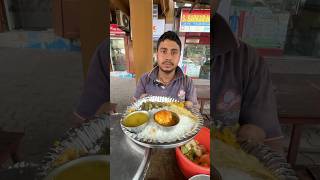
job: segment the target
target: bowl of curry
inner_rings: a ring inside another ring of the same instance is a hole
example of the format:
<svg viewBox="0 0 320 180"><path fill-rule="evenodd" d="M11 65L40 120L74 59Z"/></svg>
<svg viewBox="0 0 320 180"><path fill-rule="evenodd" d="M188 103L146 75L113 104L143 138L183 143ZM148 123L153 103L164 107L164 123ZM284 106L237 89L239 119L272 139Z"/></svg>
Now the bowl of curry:
<svg viewBox="0 0 320 180"><path fill-rule="evenodd" d="M90 155L92 156L87 156L79 158L64 164L51 171L47 177L46 176L45 180L66 180L77 179L75 180L100 179L109 180L110 178L110 173L109 156L105 155Z"/></svg>

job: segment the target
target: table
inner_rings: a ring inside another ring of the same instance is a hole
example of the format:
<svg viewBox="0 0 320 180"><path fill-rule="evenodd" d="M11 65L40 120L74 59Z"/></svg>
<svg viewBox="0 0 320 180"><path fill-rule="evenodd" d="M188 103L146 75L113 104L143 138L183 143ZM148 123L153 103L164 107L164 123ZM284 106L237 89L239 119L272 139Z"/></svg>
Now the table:
<svg viewBox="0 0 320 180"><path fill-rule="evenodd" d="M184 176L181 172L178 166L175 156L175 149L152 149L151 152L150 164L145 178L147 180L157 180L168 179L181 180L185 180Z"/></svg>
<svg viewBox="0 0 320 180"><path fill-rule="evenodd" d="M120 179L137 179L156 180L167 179L184 180L185 178L181 172L178 166L175 156L175 148L169 149L151 149L142 147L136 144L128 138L125 135L122 131L120 125L121 114L118 114L110 116L111 148L111 178ZM210 123L206 116L204 116L205 120L204 125L208 127Z"/></svg>
<svg viewBox="0 0 320 180"><path fill-rule="evenodd" d="M303 126L308 124L311 125L320 124L320 75L291 74L272 74L272 80L275 87L275 92L277 100L279 117L280 123L285 124L292 124L293 128L292 128L290 144L289 146L287 159L290 164L294 165L297 157L301 135Z"/></svg>
<svg viewBox="0 0 320 180"><path fill-rule="evenodd" d="M127 137L125 135L121 129L120 122L122 115L119 113L110 116L110 139L111 143L110 148L110 160L111 168L110 166L111 174L111 179L123 180L132 179L136 180L137 179L144 179L147 170L149 165L150 159L150 149L140 146L136 144Z"/></svg>
<svg viewBox="0 0 320 180"><path fill-rule="evenodd" d="M175 155L175 149L152 149L151 151L151 155L149 168L146 175L146 180L158 180L167 179L184 180L186 179L180 170L177 163ZM204 115L204 126L206 127L210 127L210 123L208 117L209 116Z"/></svg>

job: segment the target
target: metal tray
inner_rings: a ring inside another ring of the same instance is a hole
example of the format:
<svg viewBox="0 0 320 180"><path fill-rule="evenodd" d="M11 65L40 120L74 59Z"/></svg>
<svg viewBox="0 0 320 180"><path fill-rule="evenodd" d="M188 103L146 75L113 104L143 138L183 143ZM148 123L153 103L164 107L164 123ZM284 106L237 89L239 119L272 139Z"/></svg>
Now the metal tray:
<svg viewBox="0 0 320 180"><path fill-rule="evenodd" d="M190 110L197 118L197 122L191 131L187 133L173 141L169 142L163 142L140 138L136 135L138 134L128 131L122 124L120 120L121 129L131 140L140 145L149 148L173 148L178 147L186 143L192 139L200 130L203 125L203 118L201 114L198 109L194 108L190 109ZM147 101L154 102L179 102L179 101L170 97L156 96L147 96L147 97L140 99L128 107L126 112L123 117L127 115L129 109L141 110L140 107L141 106L143 102L149 102Z"/></svg>
<svg viewBox="0 0 320 180"><path fill-rule="evenodd" d="M118 114L116 115L112 115L110 119L110 161L111 167L110 166L111 173L109 178L119 180L136 179L144 179L148 168L149 167L151 152L149 148L142 147L131 140L122 132L119 122L123 114ZM130 162L124 166L124 162Z"/></svg>

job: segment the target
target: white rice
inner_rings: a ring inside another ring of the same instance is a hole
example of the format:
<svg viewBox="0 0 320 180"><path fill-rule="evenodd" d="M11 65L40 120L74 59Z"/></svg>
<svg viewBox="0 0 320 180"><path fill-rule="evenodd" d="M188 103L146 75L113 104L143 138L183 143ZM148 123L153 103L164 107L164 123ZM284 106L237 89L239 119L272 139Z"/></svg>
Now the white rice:
<svg viewBox="0 0 320 180"><path fill-rule="evenodd" d="M145 140L151 140L154 142L162 142L160 143L167 142L172 142L177 140L180 139L194 128L196 124L196 121L195 121L189 117L182 115L178 115L180 119L179 123L173 128L168 131L161 128L158 125L154 120L153 117L156 112L164 109L169 110L165 108L160 108L162 109L155 109L151 111L150 112L150 116L151 118L149 123L148 124L141 132L137 134L138 138L141 138Z"/></svg>

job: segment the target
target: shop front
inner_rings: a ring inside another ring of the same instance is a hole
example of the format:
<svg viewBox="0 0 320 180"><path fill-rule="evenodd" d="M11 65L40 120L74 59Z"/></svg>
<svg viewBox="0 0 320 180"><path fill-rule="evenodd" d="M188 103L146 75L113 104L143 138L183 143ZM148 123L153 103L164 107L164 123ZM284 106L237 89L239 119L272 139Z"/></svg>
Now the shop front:
<svg viewBox="0 0 320 180"><path fill-rule="evenodd" d="M179 28L179 34L181 38L183 46L182 54L183 54L180 66L183 69L184 73L191 77L196 78L205 79L209 79L210 75L210 9L195 9L191 11L185 7L181 11L180 23Z"/></svg>
<svg viewBox="0 0 320 180"><path fill-rule="evenodd" d="M112 71L125 71L126 69L125 50L125 32L118 28L117 24L110 24L110 50L111 68Z"/></svg>
<svg viewBox="0 0 320 180"><path fill-rule="evenodd" d="M182 68L185 73L189 76L194 78L209 79L210 71L210 37L209 33L186 33L185 35L184 50L182 64Z"/></svg>
<svg viewBox="0 0 320 180"><path fill-rule="evenodd" d="M130 44L130 37L124 31L119 28L117 24L110 24L110 57L111 61L110 65L110 69L112 76L123 77L133 77L132 73L133 73L132 57L131 59L129 58Z"/></svg>

